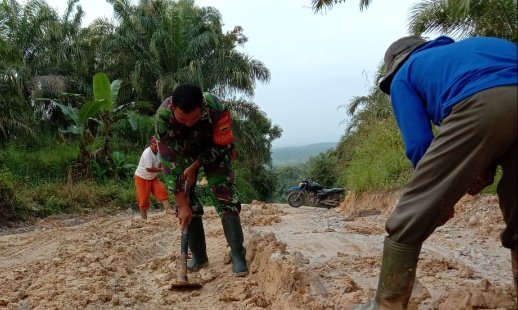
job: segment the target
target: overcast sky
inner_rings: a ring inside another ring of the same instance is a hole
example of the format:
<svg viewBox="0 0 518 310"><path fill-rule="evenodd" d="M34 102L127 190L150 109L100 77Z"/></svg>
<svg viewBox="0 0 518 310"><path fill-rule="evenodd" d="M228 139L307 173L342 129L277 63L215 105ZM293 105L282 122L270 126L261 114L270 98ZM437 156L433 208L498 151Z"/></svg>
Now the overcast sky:
<svg viewBox="0 0 518 310"><path fill-rule="evenodd" d="M346 124L339 125L343 120L347 121L346 109L337 109L341 105L347 105L354 96L365 95L388 46L400 37L408 35L407 22L410 8L417 0L373 0L369 8L361 12L359 8L359 0L348 0L323 13L314 14L309 0L195 0L198 6L213 6L221 12L225 31L233 29L237 25L242 26L249 40L241 51L264 63L271 72L271 83L257 85L255 96L251 100L261 108L272 122L283 129L282 137L273 142L273 147L299 146L322 142L338 142L345 132ZM87 25L95 18L101 16L112 18L112 7L104 0L81 0L80 4L86 13L83 24ZM46 0L49 5L63 12L67 0Z"/></svg>

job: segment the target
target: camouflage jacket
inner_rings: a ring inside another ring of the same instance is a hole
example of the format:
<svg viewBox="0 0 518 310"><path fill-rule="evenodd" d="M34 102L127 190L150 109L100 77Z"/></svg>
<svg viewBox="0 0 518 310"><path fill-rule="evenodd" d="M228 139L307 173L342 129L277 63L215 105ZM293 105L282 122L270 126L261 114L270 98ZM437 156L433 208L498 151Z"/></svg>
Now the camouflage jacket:
<svg viewBox="0 0 518 310"><path fill-rule="evenodd" d="M184 170L195 161L199 160L203 166L209 166L219 164L224 157L229 156L234 157L234 142L230 119L231 115L226 105L219 100L215 95L208 93L203 93L204 97L201 119L191 128L177 122L169 106L171 101L171 97L167 98L160 106L157 111L155 122L156 137L158 141L159 152L164 172L167 187L176 191L180 190L181 186L179 182Z"/></svg>

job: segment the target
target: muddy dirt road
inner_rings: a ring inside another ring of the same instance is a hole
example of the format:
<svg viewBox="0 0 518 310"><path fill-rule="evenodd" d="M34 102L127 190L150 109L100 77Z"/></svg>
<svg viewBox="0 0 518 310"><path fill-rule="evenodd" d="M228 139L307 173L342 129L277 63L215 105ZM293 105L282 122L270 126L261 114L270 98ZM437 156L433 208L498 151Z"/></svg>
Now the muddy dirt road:
<svg viewBox="0 0 518 310"><path fill-rule="evenodd" d="M250 273L246 278L236 278L231 275L231 265L223 263L228 250L220 222L212 207L208 207L204 219L210 265L206 268L189 274L190 280L204 283L203 289L195 291L170 291L170 285L177 278L180 254L180 233L176 218L155 210L145 222L132 210L115 215L76 216L58 217L39 220L22 229L0 229L0 309L222 309L287 309L350 309L352 304L368 301L374 294L381 261L385 220L397 198L397 193L367 195L357 198L350 194L341 207L333 210L304 207L296 209L284 204L266 204L258 202L243 206L242 216ZM500 246L499 233L503 225L496 198L492 195L464 199L457 205L455 217L435 232L423 246L417 272L417 281L409 309L516 309L516 297L512 282L510 252Z"/></svg>

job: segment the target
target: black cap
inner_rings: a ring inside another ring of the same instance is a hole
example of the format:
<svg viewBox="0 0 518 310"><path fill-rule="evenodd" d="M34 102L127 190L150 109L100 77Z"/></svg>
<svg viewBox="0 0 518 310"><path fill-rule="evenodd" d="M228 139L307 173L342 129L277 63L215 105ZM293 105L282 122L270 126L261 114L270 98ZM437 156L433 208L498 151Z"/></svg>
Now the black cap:
<svg viewBox="0 0 518 310"><path fill-rule="evenodd" d="M385 54L384 61L386 71L386 75L382 78L379 84L380 89L385 93L390 95L390 89L391 83L394 77L398 70L408 58L412 53L415 50L423 45L428 42L419 36L408 36L399 39L391 44L387 50Z"/></svg>

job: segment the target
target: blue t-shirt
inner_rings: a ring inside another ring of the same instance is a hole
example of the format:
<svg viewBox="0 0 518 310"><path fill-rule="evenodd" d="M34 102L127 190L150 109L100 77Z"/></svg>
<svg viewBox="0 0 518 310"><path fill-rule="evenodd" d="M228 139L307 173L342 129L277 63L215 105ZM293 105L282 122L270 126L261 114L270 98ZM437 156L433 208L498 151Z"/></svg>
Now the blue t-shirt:
<svg viewBox="0 0 518 310"><path fill-rule="evenodd" d="M517 45L509 41L496 38L484 37L475 37L456 42L444 35L434 40L430 41L415 51L401 67L395 75L391 85L391 100L395 115L405 144L407 156L415 167L426 151L434 137L430 122L439 126L443 120L451 113L452 106L464 99L480 91L497 86L516 85L518 80L517 71Z"/></svg>

